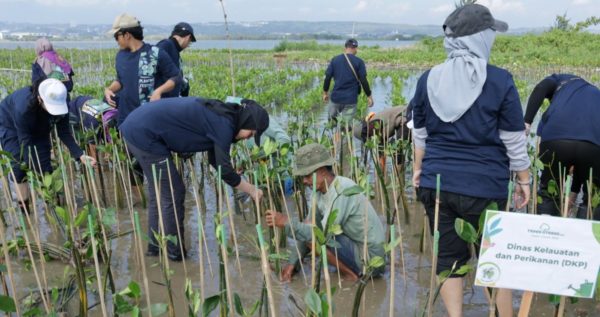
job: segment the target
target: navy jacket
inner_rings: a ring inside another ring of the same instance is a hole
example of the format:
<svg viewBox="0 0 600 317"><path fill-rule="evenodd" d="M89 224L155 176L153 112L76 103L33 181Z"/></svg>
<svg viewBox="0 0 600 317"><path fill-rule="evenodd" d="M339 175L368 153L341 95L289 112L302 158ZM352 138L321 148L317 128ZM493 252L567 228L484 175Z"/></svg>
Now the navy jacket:
<svg viewBox="0 0 600 317"><path fill-rule="evenodd" d="M511 74L506 70L487 64L487 77L481 93L470 108L456 122L444 122L434 113L429 100L427 90L428 71L424 73L418 81L412 103L414 128L426 128L428 134L422 168L420 187L436 189L436 174L441 174L441 190L462 195L490 199L505 199L508 195L508 188L510 173L506 148L499 135L499 130L512 131L521 131L525 129L520 99Z"/></svg>
<svg viewBox="0 0 600 317"><path fill-rule="evenodd" d="M157 155L169 156L171 152L187 153L208 151L209 163L216 168L221 165L222 179L228 184L235 187L240 183L241 179L231 166L230 147L234 139L235 127L231 119L220 115L205 107L206 99L194 97L184 97L180 98L167 98L145 104L131 113L120 127L121 133L127 142L144 151Z"/></svg>
<svg viewBox="0 0 600 317"><path fill-rule="evenodd" d="M343 54L340 54L332 59L326 71L323 89L325 91L329 91L330 84L332 77L334 80L334 87L330 97L332 102L338 104L357 104L357 97L361 90L361 82L367 96L371 96L371 91L367 79L367 74L366 67L362 59L359 58L353 54L346 54L351 63L360 81L360 84Z"/></svg>
<svg viewBox="0 0 600 317"><path fill-rule="evenodd" d="M180 53L182 50L174 38L170 38L166 39L163 39L155 45L162 50L167 53L173 63L179 71L180 77L183 78L183 74L181 68L181 60ZM163 94L161 98L170 97L179 97L180 95L182 86L181 81L177 81L175 88L171 91ZM157 87L165 83L169 78L165 76L160 76L157 80Z"/></svg>
<svg viewBox="0 0 600 317"><path fill-rule="evenodd" d="M14 92L3 100L0 104L0 138L8 134L16 134L20 145L24 149L36 147L51 148L50 136L54 125L56 125L58 135L60 139L68 148L73 158L78 159L84 153L74 139L69 126L69 119L68 115L58 116L53 116L41 108L33 109L29 108L29 103L32 96L30 87L25 87ZM28 151L24 151L21 160L24 162L29 162L29 155Z"/></svg>

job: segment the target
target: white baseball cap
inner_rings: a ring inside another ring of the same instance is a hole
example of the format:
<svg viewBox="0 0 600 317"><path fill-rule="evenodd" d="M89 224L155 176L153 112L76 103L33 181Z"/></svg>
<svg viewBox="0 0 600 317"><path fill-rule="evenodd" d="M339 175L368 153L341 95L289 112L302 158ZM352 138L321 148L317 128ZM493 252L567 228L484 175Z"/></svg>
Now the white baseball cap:
<svg viewBox="0 0 600 317"><path fill-rule="evenodd" d="M67 96L67 90L64 84L60 81L56 79L52 78L48 78L41 83L38 89L41 98L44 104L46 111L52 115L63 115L68 113L68 107L66 102Z"/></svg>

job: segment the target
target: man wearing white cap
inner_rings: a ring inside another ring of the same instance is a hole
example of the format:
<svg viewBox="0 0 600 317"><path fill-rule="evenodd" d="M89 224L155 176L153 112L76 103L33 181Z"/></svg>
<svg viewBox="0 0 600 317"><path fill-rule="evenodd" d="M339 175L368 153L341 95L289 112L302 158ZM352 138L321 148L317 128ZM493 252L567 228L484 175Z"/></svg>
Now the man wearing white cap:
<svg viewBox="0 0 600 317"><path fill-rule="evenodd" d="M21 169L21 165L25 165L39 173L52 173L51 156L51 142L50 137L52 129L56 126L58 136L69 150L72 157L95 166L95 159L84 154L83 150L77 145L69 127L68 107L66 102L67 92L65 85L57 79L50 78L42 81L37 81L33 86L21 88L8 96L0 103L0 139L3 150L12 153L11 163L14 179L10 176L17 184L17 194L19 203L22 210L27 211L28 191L28 186L26 182L26 172Z"/></svg>

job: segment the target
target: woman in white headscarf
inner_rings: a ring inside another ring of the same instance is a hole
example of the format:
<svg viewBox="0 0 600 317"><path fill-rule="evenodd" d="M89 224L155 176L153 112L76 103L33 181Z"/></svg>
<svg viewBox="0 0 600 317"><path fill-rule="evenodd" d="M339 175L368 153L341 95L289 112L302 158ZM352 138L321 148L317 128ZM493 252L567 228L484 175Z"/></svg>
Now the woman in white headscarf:
<svg viewBox="0 0 600 317"><path fill-rule="evenodd" d="M32 83L35 83L47 78L54 78L60 80L66 87L69 93L72 91L73 87L72 77L74 74L72 67L67 61L54 50L50 41L46 38L39 38L36 42L35 46L36 56L37 56L32 66Z"/></svg>
<svg viewBox="0 0 600 317"><path fill-rule="evenodd" d="M441 176L439 215L439 245L437 274L459 268L467 262L471 256L467 243L458 236L454 228L455 218L461 218L478 228L478 219L485 208L495 201L501 209L506 206L509 180L513 171L517 174L515 207L520 208L526 205L529 199L529 160L526 149L525 128L520 100L512 76L508 71L488 64L489 56L497 31L504 32L509 27L506 23L494 19L486 7L476 4L462 6L449 15L443 26L445 35L444 45L448 53L447 61L424 73L418 82L415 94L411 102L413 109L415 157L413 183L429 217L430 225L433 229L436 189L436 174ZM442 298L450 317L462 316L463 281L461 274L452 274L441 289ZM497 302L500 316L512 316L512 295L510 290L502 289L498 292Z"/></svg>

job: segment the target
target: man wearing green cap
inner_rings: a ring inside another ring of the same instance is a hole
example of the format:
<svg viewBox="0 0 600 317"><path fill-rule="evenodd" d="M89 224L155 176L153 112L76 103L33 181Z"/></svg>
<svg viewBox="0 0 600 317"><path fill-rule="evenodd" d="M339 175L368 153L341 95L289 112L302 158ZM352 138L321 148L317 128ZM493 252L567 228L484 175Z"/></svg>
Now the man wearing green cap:
<svg viewBox="0 0 600 317"><path fill-rule="evenodd" d="M345 278L349 280L357 280L363 269L363 264L369 260L363 258L363 249L366 234L367 255L369 259L377 256L384 257L384 229L381 221L369 201L363 193L347 196L341 194L345 189L355 186L355 182L348 178L335 175L332 168L334 161L329 152L325 147L319 144L308 144L298 149L295 158L296 164L293 175L303 177L303 183L307 186L313 186L313 173L316 177L315 189L317 197L316 224L321 230L325 227L330 211L337 210L337 216L333 224L339 224L342 230L341 234L335 236L338 247L327 247L328 262L336 265ZM308 253L311 243L312 227L310 223L303 223L296 219L288 219L287 215L268 209L266 219L267 225L285 228L289 236L294 238L299 242L297 246L302 257ZM281 279L285 281L290 281L300 260L297 252L291 252L289 262L283 269ZM385 270L382 266L373 275L380 275ZM309 213L305 220L309 222L313 216Z"/></svg>

